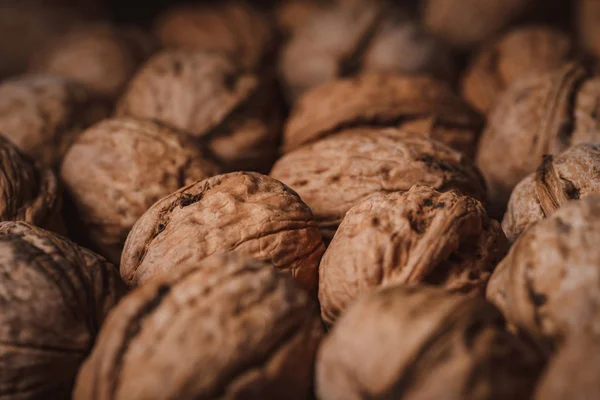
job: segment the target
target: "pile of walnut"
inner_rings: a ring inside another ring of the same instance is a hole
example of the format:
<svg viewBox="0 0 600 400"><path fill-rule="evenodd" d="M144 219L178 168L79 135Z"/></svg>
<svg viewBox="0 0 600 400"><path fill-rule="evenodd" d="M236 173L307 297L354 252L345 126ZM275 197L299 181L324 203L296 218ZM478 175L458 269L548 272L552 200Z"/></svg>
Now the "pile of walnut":
<svg viewBox="0 0 600 400"><path fill-rule="evenodd" d="M301 400L440 399L459 400L600 399L600 74L600 3L596 0L295 0L162 2L155 15L128 21L111 2L99 0L3 0L0 9L0 400L293 399Z"/></svg>

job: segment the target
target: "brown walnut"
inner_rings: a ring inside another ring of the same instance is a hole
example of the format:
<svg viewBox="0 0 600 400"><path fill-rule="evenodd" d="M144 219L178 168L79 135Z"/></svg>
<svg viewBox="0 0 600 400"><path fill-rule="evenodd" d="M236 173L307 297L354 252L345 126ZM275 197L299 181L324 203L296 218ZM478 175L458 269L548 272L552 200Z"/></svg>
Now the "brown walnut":
<svg viewBox="0 0 600 400"><path fill-rule="evenodd" d="M157 201L182 187L218 174L220 169L206 155L199 144L180 132L155 122L124 117L104 120L94 125L81 134L66 154L61 169L61 176L78 210L79 217L83 222L88 236L101 253L115 264L119 263L122 249L129 232L139 217Z"/></svg>
<svg viewBox="0 0 600 400"><path fill-rule="evenodd" d="M546 73L561 67L576 57L575 45L567 34L553 28L540 26L525 26L510 31L488 45L484 45L482 50L474 57L462 80L462 91L464 98L482 113L488 113L495 103L500 94L512 83L524 77Z"/></svg>
<svg viewBox="0 0 600 400"><path fill-rule="evenodd" d="M426 186L414 186L407 192L397 192L389 194L376 194L349 210L324 255L319 268L319 298L323 320L330 325L361 294L379 286L401 284L412 285L424 283L438 285L452 291L467 294L482 294L493 269L508 251L508 243L497 221L489 219L484 208L479 201L452 191L442 193Z"/></svg>
<svg viewBox="0 0 600 400"><path fill-rule="evenodd" d="M537 172L529 175L517 185L511 195L507 210L502 225L504 231L511 242L515 241L521 234L525 230L534 224L552 214L568 201L594 195L600 195L600 144L580 144L574 146L557 156L546 155L538 168Z"/></svg>
<svg viewBox="0 0 600 400"><path fill-rule="evenodd" d="M2 397L8 400L27 399L70 399L72 387L79 367L90 351L100 327L109 311L125 293L125 288L115 267L93 253L61 237L22 222L2 222L0 226L0 341L0 385Z"/></svg>
<svg viewBox="0 0 600 400"><path fill-rule="evenodd" d="M291 35L308 23L309 20L316 14L324 8L327 2L323 0L285 0L276 3L274 14L275 21L280 31L287 35Z"/></svg>
<svg viewBox="0 0 600 400"><path fill-rule="evenodd" d="M102 329L91 356L87 359L77 378L74 399L199 399L308 399L311 393L315 355L323 330L316 306L305 292L298 289L290 278L277 273L271 266L230 254L214 256L199 263L187 262L176 272L139 288L123 300L109 317Z"/></svg>
<svg viewBox="0 0 600 400"><path fill-rule="evenodd" d="M600 26L598 23L600 20L600 3L595 0L576 0L576 20L575 24L581 45L597 59L600 58Z"/></svg>
<svg viewBox="0 0 600 400"><path fill-rule="evenodd" d="M577 64L571 64L552 72L522 79L510 85L500 97L489 117L487 126L481 137L476 162L481 169L488 184L491 214L496 217L502 217L512 189L530 173L535 171L542 160L543 155L560 153L572 145L588 142L592 143L600 141L600 132L597 128L600 105L600 78L590 78Z"/></svg>
<svg viewBox="0 0 600 400"><path fill-rule="evenodd" d="M542 365L539 355L503 329L504 320L495 308L478 297L466 297L427 287L412 287L392 286L364 295L343 315L319 348L316 367L316 389L318 398L323 400L414 399L475 399L479 400L528 399Z"/></svg>
<svg viewBox="0 0 600 400"><path fill-rule="evenodd" d="M376 193L407 191L415 184L427 185L442 191L457 189L479 200L485 200L486 195L484 183L478 171L464 156L441 143L419 134L390 128L362 128L346 130L288 153L278 160L271 172L271 176L281 181L296 191L312 210L326 240L330 240L349 209Z"/></svg>
<svg viewBox="0 0 600 400"><path fill-rule="evenodd" d="M199 261L217 252L236 251L272 265L279 270L293 275L300 285L312 292L317 288L317 267L324 250L321 234L310 210L295 192L274 179L255 173L238 172L216 176L181 189L157 202L135 224L127 239L121 261L121 274L127 284L134 285L141 284L164 272L177 270L181 263L191 260Z"/></svg>

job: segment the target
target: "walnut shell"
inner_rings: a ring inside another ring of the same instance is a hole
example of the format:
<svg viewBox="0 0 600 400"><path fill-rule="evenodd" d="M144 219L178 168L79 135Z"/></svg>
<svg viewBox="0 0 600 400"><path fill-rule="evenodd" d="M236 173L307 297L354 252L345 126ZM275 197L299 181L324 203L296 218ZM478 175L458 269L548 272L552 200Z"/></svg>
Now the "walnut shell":
<svg viewBox="0 0 600 400"><path fill-rule="evenodd" d="M541 26L524 26L510 31L491 43L485 46L473 59L462 80L462 96L479 111L483 113L488 113L507 86L521 78L550 72L562 66L576 57L575 45L567 34L553 28Z"/></svg>
<svg viewBox="0 0 600 400"><path fill-rule="evenodd" d="M237 251L256 259L271 264L281 271L292 274L299 283L310 291L317 291L317 267L324 250L321 235L310 210L295 192L274 179L256 173L238 172L216 176L181 189L157 202L135 224L127 239L121 261L121 274L127 284L134 285L144 283L160 273L177 270L182 262L190 260L199 261L217 252Z"/></svg>
<svg viewBox="0 0 600 400"><path fill-rule="evenodd" d="M438 142L418 134L390 128L363 128L344 131L288 153L278 160L270 175L294 189L311 208L325 238L330 240L349 209L376 193L407 191L415 184L429 185L439 190L457 189L479 200L485 200L485 187L479 172L461 154Z"/></svg>
<svg viewBox="0 0 600 400"><path fill-rule="evenodd" d="M574 26L577 30L580 43L584 48L596 58L600 58L600 27L598 23L600 20L600 4L595 0L576 0L576 21Z"/></svg>
<svg viewBox="0 0 600 400"><path fill-rule="evenodd" d="M55 167L59 165L67 149L83 129L105 116L107 112L105 105L95 99L85 87L79 83L52 76L37 75L33 76L25 76L5 81L0 85L0 132L8 137L26 154L45 165L51 167Z"/></svg>
<svg viewBox="0 0 600 400"><path fill-rule="evenodd" d="M2 222L0 226L0 345L0 386L4 399L70 399L72 386L79 367L92 347L98 330L110 310L126 292L116 268L97 255L61 237L22 222Z"/></svg>
<svg viewBox="0 0 600 400"><path fill-rule="evenodd" d="M325 7L327 1L319 0L284 0L276 3L274 13L275 22L280 31L287 35L291 35L308 23L311 18Z"/></svg>
<svg viewBox="0 0 600 400"><path fill-rule="evenodd" d="M283 150L287 152L350 127L371 126L394 126L421 133L444 143L469 156L474 157L478 137L483 125L482 119L458 96L446 84L425 76L415 76L369 73L353 78L341 79L321 85L304 94L293 109L284 131Z"/></svg>
<svg viewBox="0 0 600 400"><path fill-rule="evenodd" d="M518 339L504 330L502 317L494 307L479 298L450 294L443 290L425 287L411 287L393 286L364 295L343 315L319 348L316 367L316 389L318 397L323 400L411 399L486 399L528 399L542 364L539 356Z"/></svg>
<svg viewBox="0 0 600 400"><path fill-rule="evenodd" d="M316 306L304 292L296 287L290 279L279 274L270 266L233 255L217 255L199 263L191 262L169 276L142 286L124 299L110 316L102 329L91 356L87 359L78 376L73 399L82 399L211 399L215 398L246 399L285 398L302 400L308 398L311 391L315 352L323 332Z"/></svg>
<svg viewBox="0 0 600 400"><path fill-rule="evenodd" d="M123 117L104 120L92 126L79 136L66 155L61 168L61 176L78 210L79 215L93 244L111 261L118 264L127 235L140 216L157 201L182 187L218 174L220 169L207 158L201 147L190 138L178 131L151 121Z"/></svg>
<svg viewBox="0 0 600 400"><path fill-rule="evenodd" d="M598 261L600 257L600 197L593 196L566 204L554 214L525 231L493 273L487 288L487 298L498 306L512 325L536 339L542 347L551 347L585 330L600 332L600 265Z"/></svg>
<svg viewBox="0 0 600 400"><path fill-rule="evenodd" d="M502 225L504 231L511 242L515 241L523 231L539 221L551 215L567 201L594 195L600 195L600 145L586 143L574 146L557 156L545 155L536 173L532 173L517 185L511 195L507 210Z"/></svg>
<svg viewBox="0 0 600 400"><path fill-rule="evenodd" d="M376 287L400 284L436 284L454 292L482 294L493 269L508 251L508 243L497 221L489 219L481 202L452 190L443 194L427 186L414 186L407 192L398 192L387 194L378 193L349 210L324 255L319 268L319 298L323 320L330 325L362 293L369 291Z"/></svg>
<svg viewBox="0 0 600 400"><path fill-rule="evenodd" d="M530 173L535 171L545 154L557 154L574 144L600 141L600 134L597 128L600 103L600 78L588 78L584 71L574 63L553 72L519 80L508 87L499 100L489 117L487 126L481 137L476 161L483 173L488 184L491 216L502 217L512 189Z"/></svg>

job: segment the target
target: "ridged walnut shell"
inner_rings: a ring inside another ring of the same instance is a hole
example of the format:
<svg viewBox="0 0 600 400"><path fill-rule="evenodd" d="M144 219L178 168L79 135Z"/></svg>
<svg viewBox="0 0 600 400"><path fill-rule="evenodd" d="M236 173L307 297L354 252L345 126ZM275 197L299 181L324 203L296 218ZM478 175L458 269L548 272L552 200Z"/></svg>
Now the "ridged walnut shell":
<svg viewBox="0 0 600 400"><path fill-rule="evenodd" d="M0 226L0 337L0 390L4 399L70 399L72 386L80 365L89 353L99 329L108 313L125 293L125 288L115 267L93 253L61 237L22 222L2 222Z"/></svg>
<svg viewBox="0 0 600 400"><path fill-rule="evenodd" d="M510 31L493 42L483 46L482 50L474 57L462 80L462 96L479 111L485 114L492 109L500 94L512 83L524 77L547 73L561 67L576 57L575 45L567 34L553 28L541 26L524 26Z"/></svg>
<svg viewBox="0 0 600 400"><path fill-rule="evenodd" d="M301 97L293 109L284 131L283 150L287 152L348 128L364 126L393 126L420 133L439 141L469 156L474 157L479 134L483 126L483 119L474 111L444 83L425 76L416 76L368 73L353 78L341 79L324 84L309 91Z"/></svg>
<svg viewBox="0 0 600 400"><path fill-rule="evenodd" d="M568 201L595 195L600 195L600 145L592 144L581 144L573 146L557 156L545 155L536 173L532 173L517 185L511 195L507 210L502 223L503 229L510 241L514 242L526 229L552 214Z"/></svg>
<svg viewBox="0 0 600 400"><path fill-rule="evenodd" d="M255 173L238 172L216 176L181 189L157 202L135 224L127 239L121 261L121 274L125 281L131 285L141 284L166 271L175 272L181 263L191 260L199 261L215 253L231 251L236 251L255 259L269 263L279 270L292 275L307 290L316 292L318 276L317 267L324 250L321 234L310 210L295 192L274 179Z"/></svg>
<svg viewBox="0 0 600 400"><path fill-rule="evenodd" d="M65 156L61 170L61 176L77 208L79 218L84 224L86 233L100 253L116 264L120 262L121 252L128 234L135 223L154 203L182 187L218 174L220 170L207 156L200 145L181 132L152 121L124 117L104 120L87 129L74 143Z"/></svg>
<svg viewBox="0 0 600 400"><path fill-rule="evenodd" d="M522 342L505 331L503 318L493 306L479 298L450 294L443 290L426 287L412 287L392 286L363 296L343 315L319 348L316 369L316 389L318 398L323 400L414 399L447 399L452 400L475 399L479 400L528 399L542 365L540 357Z"/></svg>
<svg viewBox="0 0 600 400"><path fill-rule="evenodd" d="M497 305L512 325L536 339L542 347L550 348L586 330L600 331L600 262L600 201L600 197L594 196L568 203L550 217L538 223L523 233L517 242L513 245L506 258L498 265L489 282L487 290L487 298Z"/></svg>
<svg viewBox="0 0 600 400"><path fill-rule="evenodd" d="M414 186L409 191L375 195L349 210L324 255L319 268L319 298L323 320L328 324L332 324L354 300L362 294L380 286L428 284L441 286L450 291L466 294L482 294L496 264L504 257L508 250L508 243L497 221L489 219L485 210L479 201L452 191L442 193L426 186Z"/></svg>
<svg viewBox="0 0 600 400"><path fill-rule="evenodd" d="M543 155L560 153L571 146L580 143L600 141L600 132L597 128L600 109L600 78L589 78L582 69L575 64L571 64L552 72L519 80L507 88L490 114L487 126L481 137L476 161L487 181L492 216L502 217L511 192L518 183L530 173L535 171L542 160Z"/></svg>
<svg viewBox="0 0 600 400"><path fill-rule="evenodd" d="M271 266L230 254L216 256L199 263L187 262L181 269L167 277L140 287L123 300L109 317L102 329L91 356L87 359L78 376L73 399L182 399L250 399L281 398L302 400L310 398L316 349L323 332L316 305L289 278L277 273Z"/></svg>
<svg viewBox="0 0 600 400"><path fill-rule="evenodd" d="M107 111L105 105L100 102L81 84L58 77L42 75L29 75L4 81L0 86L0 131L15 143L23 152L44 165L51 167L59 166L65 152L82 130L106 115Z"/></svg>
<svg viewBox="0 0 600 400"><path fill-rule="evenodd" d="M341 132L288 153L278 160L270 174L296 191L312 210L325 238L330 240L349 209L376 193L407 191L415 184L427 185L442 191L457 189L479 200L486 200L485 186L477 169L461 154L438 142L419 134L393 129L361 128Z"/></svg>

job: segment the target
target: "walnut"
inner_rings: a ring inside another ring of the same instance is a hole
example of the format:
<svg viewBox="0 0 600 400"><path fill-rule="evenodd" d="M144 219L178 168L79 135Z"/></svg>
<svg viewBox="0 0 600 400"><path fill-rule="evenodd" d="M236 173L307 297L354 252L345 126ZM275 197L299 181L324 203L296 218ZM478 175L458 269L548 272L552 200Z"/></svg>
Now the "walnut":
<svg viewBox="0 0 600 400"><path fill-rule="evenodd" d="M577 31L581 45L596 58L600 58L600 42L599 38L600 34L600 27L598 23L600 20L600 3L595 0L576 0L576 20L575 27Z"/></svg>
<svg viewBox="0 0 600 400"><path fill-rule="evenodd" d="M127 284L134 285L144 283L160 273L178 269L181 263L191 260L199 261L215 253L235 250L256 259L274 265L278 270L292 274L301 285L310 291L316 291L317 281L317 267L324 250L321 235L310 210L295 192L274 179L256 173L236 172L213 177L183 188L157 202L135 224L127 239L121 261L121 274Z"/></svg>
<svg viewBox="0 0 600 400"><path fill-rule="evenodd" d="M238 170L242 169L264 171L268 170L275 158L279 131L279 120L269 84L262 85L258 76L250 72L245 72L232 61L221 55L198 51L166 50L153 56L135 75L121 99L117 109L117 114L157 120L182 130L187 131L193 136L205 139L226 170Z"/></svg>
<svg viewBox="0 0 600 400"><path fill-rule="evenodd" d="M353 78L341 79L321 85L311 90L301 97L294 108L285 128L283 143L284 152L288 152L306 144L351 127L370 126L394 126L421 133L444 143L469 156L474 157L478 137L484 121L444 83L425 76L415 76L369 73Z"/></svg>
<svg viewBox="0 0 600 400"><path fill-rule="evenodd" d="M536 169L542 160L543 155L560 153L572 145L588 142L592 143L600 140L600 134L597 128L600 103L600 78L589 78L582 69L575 64L570 64L556 71L519 80L507 88L490 114L487 126L481 137L476 161L488 182L491 215L501 217L512 190L525 177Z"/></svg>
<svg viewBox="0 0 600 400"><path fill-rule="evenodd" d="M279 274L271 266L232 255L216 255L201 262L187 262L179 270L137 289L120 303L103 326L91 356L87 359L78 376L73 399L208 399L216 398L249 399L281 398L305 400L311 393L315 353L323 331L316 306L304 292L296 287L292 280Z"/></svg>
<svg viewBox="0 0 600 400"><path fill-rule="evenodd" d="M105 105L95 99L83 85L57 77L41 75L14 78L3 82L0 86L0 132L10 138L23 152L47 166L52 167L58 166L62 160L64 154L73 141L85 128L106 115L107 111Z"/></svg>
<svg viewBox="0 0 600 400"><path fill-rule="evenodd" d="M488 113L500 95L508 85L523 77L541 74L553 71L576 57L575 46L567 34L553 28L540 26L524 26L510 31L493 42L485 46L473 59L462 80L462 92L464 97L478 110L483 113Z"/></svg>
<svg viewBox="0 0 600 400"><path fill-rule="evenodd" d="M139 217L157 201L182 187L217 174L219 170L192 139L178 131L154 122L124 117L104 120L94 125L80 135L66 155L61 170L62 178L77 207L92 243L111 261L118 264L127 235Z"/></svg>
<svg viewBox="0 0 600 400"><path fill-rule="evenodd" d="M287 35L291 35L308 23L311 18L325 7L327 3L323 0L286 0L277 3L274 12L275 20L280 31Z"/></svg>
<svg viewBox="0 0 600 400"><path fill-rule="evenodd" d="M378 193L349 210L326 251L319 268L319 297L323 320L330 325L360 294L379 286L402 284L414 285L422 283L439 285L456 292L482 294L493 269L508 251L508 243L498 223L488 218L485 210L479 201L452 191L441 193L427 186L415 186L407 192L398 192L387 194Z"/></svg>
<svg viewBox="0 0 600 400"><path fill-rule="evenodd" d="M600 285L600 249L598 245L600 238L600 197L592 196L566 204L551 216L525 231L493 273L487 288L487 298L498 306L510 323L517 329L535 338L541 347L548 349L591 327L596 331L600 331Z"/></svg>
<svg viewBox="0 0 600 400"><path fill-rule="evenodd" d="M536 173L532 173L517 185L511 195L507 210L502 225L504 231L511 242L515 241L521 234L525 230L537 222L551 215L567 201L594 195L600 195L600 145L594 144L581 144L574 146L557 156L545 155Z"/></svg>
<svg viewBox="0 0 600 400"><path fill-rule="evenodd" d="M72 386L79 367L92 347L98 330L110 310L126 292L116 268L91 252L61 237L22 222L2 222L0 226L0 346L0 386L4 399L70 399Z"/></svg>
<svg viewBox="0 0 600 400"><path fill-rule="evenodd" d="M407 191L415 184L429 185L439 190L457 189L479 200L485 200L485 187L479 172L459 153L440 143L418 134L390 128L362 128L346 130L284 155L275 165L270 175L294 189L311 208L325 238L330 240L349 209L376 193Z"/></svg>
<svg viewBox="0 0 600 400"><path fill-rule="evenodd" d="M418 23L410 19L404 11L393 5L383 2L366 1L368 2L345 3L314 13L304 26L298 29L282 51L279 62L279 70L288 99L293 103L305 92L311 88L340 77L355 75L360 72L398 72L416 74L423 73L430 74L444 80L452 81L456 70L456 64L454 56L446 47L426 33Z"/></svg>
<svg viewBox="0 0 600 400"><path fill-rule="evenodd" d="M376 398L397 399L479 399L528 399L542 364L539 355L503 329L503 319L496 309L480 298L449 294L443 290L425 287L412 287L392 286L364 295L343 315L319 348L316 367L316 391L319 399L372 399Z"/></svg>

